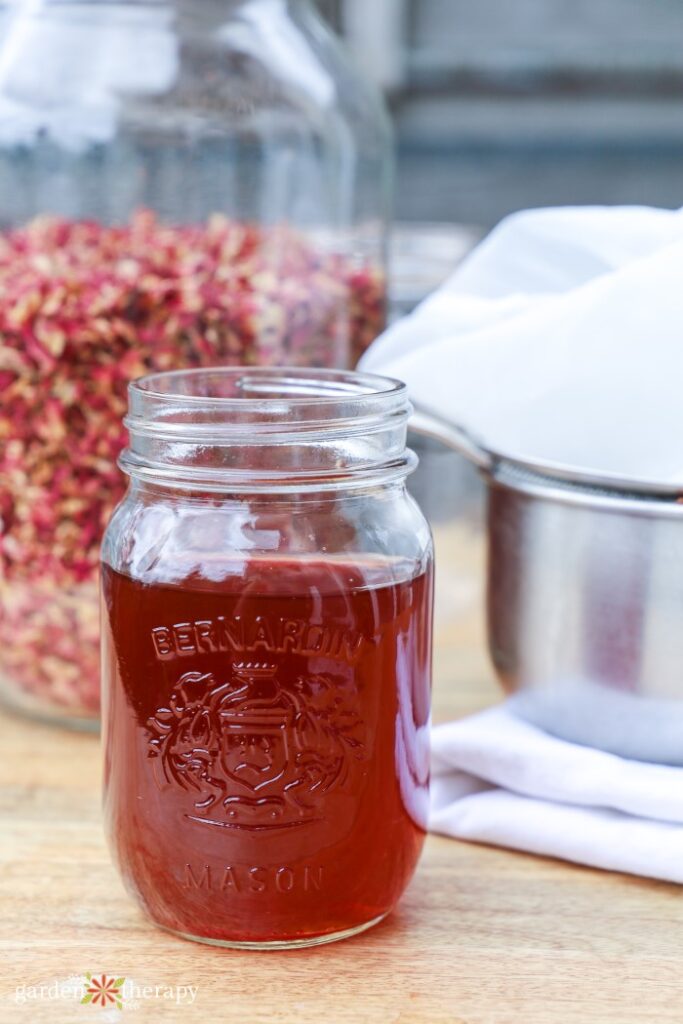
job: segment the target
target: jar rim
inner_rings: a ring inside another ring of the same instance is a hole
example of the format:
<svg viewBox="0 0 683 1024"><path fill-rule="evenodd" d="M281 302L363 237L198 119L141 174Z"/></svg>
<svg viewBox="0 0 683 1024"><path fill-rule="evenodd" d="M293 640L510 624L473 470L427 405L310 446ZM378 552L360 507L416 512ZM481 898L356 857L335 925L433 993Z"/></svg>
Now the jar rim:
<svg viewBox="0 0 683 1024"><path fill-rule="evenodd" d="M129 384L129 395L132 402L137 394L150 399L157 399L170 403L202 403L227 409L247 411L249 402L254 406L267 402L282 400L300 405L314 400L316 405L320 403L342 403L353 397L407 396L407 386L398 379L356 371L290 367L257 367L237 366L231 367L192 368L157 372L140 377ZM214 378L218 381L231 382L245 393L234 395L201 394L161 386L201 381L204 378ZM264 391L264 384L268 381L279 382L282 388L279 394ZM311 382L307 390L299 392L294 388L303 388L306 382ZM253 396L246 396L248 387L256 392Z"/></svg>
<svg viewBox="0 0 683 1024"><path fill-rule="evenodd" d="M119 460L120 467L135 477L191 484L200 480L219 488L229 483L239 489L304 489L361 485L373 480L403 478L415 465L415 456L406 449L407 423L412 411L406 384L393 378L349 371L311 368L238 366L188 369L149 374L129 384L129 412L124 421L130 435L130 444Z"/></svg>
<svg viewBox="0 0 683 1024"><path fill-rule="evenodd" d="M157 373L141 377L129 385L129 411L123 422L132 435L187 441L213 439L227 442L271 443L276 436L284 444L296 435L337 432L341 436L384 429L387 419L404 422L412 412L406 385L397 379L352 371L310 368L233 366L193 368Z"/></svg>

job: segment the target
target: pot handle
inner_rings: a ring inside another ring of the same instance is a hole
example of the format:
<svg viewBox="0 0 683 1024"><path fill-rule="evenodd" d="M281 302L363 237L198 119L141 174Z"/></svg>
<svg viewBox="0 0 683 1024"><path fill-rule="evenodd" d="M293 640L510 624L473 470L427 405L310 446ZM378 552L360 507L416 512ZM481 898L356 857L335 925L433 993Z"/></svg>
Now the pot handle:
<svg viewBox="0 0 683 1024"><path fill-rule="evenodd" d="M489 470L493 467L494 458L481 443L474 438L463 428L416 407L408 423L409 429L414 430L418 435L438 440L451 449L457 452L480 469Z"/></svg>

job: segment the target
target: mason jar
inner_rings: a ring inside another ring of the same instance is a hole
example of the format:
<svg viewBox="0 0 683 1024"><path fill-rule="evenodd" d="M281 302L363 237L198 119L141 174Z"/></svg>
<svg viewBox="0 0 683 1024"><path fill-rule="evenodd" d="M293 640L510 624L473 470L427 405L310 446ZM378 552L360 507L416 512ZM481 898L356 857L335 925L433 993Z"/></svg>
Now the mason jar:
<svg viewBox="0 0 683 1024"><path fill-rule="evenodd" d="M147 372L206 365L287 365L351 368L384 325L386 293L385 250L390 178L389 132L379 95L354 70L309 0L46 0L30 3L0 1L0 439L0 696L25 710L82 724L95 724L99 712L97 570L101 532L122 491L115 463L126 439L121 426L127 382Z"/></svg>
<svg viewBox="0 0 683 1024"><path fill-rule="evenodd" d="M395 380L345 372L262 368L193 370L147 376L130 386L129 446L120 460L130 484L107 529L102 547L105 816L111 849L129 891L155 923L184 937L221 945L259 948L304 946L350 936L380 921L395 905L413 873L424 841L427 811L432 609L432 545L429 527L404 484L417 459L405 446L409 406L405 386Z"/></svg>

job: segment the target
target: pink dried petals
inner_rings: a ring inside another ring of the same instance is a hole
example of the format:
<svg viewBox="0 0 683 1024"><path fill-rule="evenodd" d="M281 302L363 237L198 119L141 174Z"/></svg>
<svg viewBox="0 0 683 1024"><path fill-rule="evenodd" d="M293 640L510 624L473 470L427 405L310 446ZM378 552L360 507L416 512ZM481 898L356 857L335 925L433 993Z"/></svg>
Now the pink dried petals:
<svg viewBox="0 0 683 1024"><path fill-rule="evenodd" d="M98 589L96 579L65 589L53 578L42 581L0 583L0 603L3 609L0 630L4 644L0 677L4 685L16 689L21 704L31 697L35 702L72 711L75 717L96 717L99 710L99 690L96 684L99 668L99 634Z"/></svg>
<svg viewBox="0 0 683 1024"><path fill-rule="evenodd" d="M384 325L386 290L381 270L343 255L321 251L284 225L266 229L214 216L205 224L178 227L161 224L150 211L141 211L122 227L44 217L0 236L0 655L0 681L75 715L95 716L98 709L98 642L96 583L100 539L111 510L125 488L115 461L125 442L126 385L132 379L149 371L199 365L353 365Z"/></svg>

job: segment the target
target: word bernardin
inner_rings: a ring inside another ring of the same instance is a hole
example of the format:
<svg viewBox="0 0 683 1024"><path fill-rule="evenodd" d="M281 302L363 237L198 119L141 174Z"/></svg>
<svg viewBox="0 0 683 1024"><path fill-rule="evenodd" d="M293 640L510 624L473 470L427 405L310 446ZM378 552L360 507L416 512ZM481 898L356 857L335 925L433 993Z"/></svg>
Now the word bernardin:
<svg viewBox="0 0 683 1024"><path fill-rule="evenodd" d="M152 629L151 636L157 657L161 660L223 651L246 652L292 653L307 656L322 656L352 662L357 659L363 640L362 635L343 626L312 624L303 620L258 616L245 620L238 615L228 618L221 616L211 619L177 623L170 626L160 626Z"/></svg>

